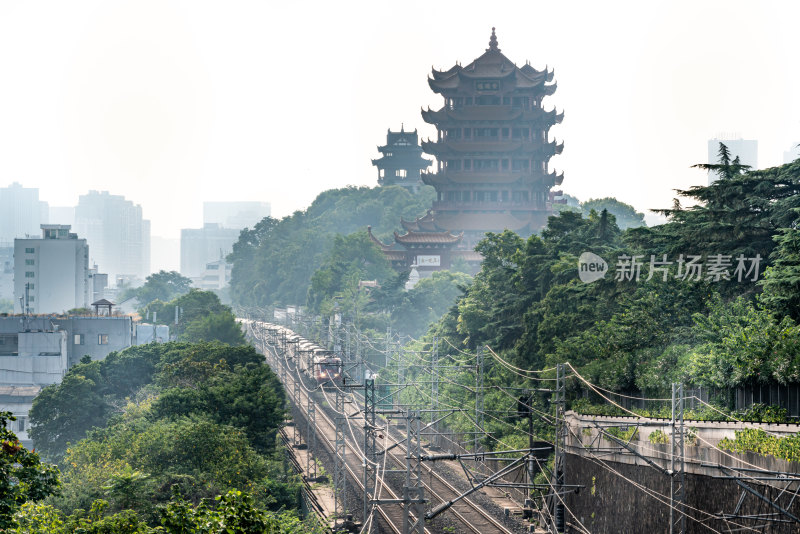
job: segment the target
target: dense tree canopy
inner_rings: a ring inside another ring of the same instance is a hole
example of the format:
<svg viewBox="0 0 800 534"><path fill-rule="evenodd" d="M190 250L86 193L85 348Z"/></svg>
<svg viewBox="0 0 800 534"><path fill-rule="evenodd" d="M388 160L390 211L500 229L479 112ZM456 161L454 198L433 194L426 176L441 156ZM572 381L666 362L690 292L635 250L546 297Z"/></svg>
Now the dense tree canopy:
<svg viewBox="0 0 800 534"><path fill-rule="evenodd" d="M291 512L299 505L299 483L285 468L277 448L277 431L284 418L285 393L277 378L252 347L203 342L150 344L111 354L103 361L85 360L71 369L61 384L50 386L36 399L31 413L33 438L51 458L60 459L62 490L40 505L25 508L17 517L25 532L70 532L70 526L86 532L149 533L165 531L182 521L186 532L261 532L266 524L275 532L301 531L304 527ZM208 506L216 498L217 506Z"/></svg>
<svg viewBox="0 0 800 534"><path fill-rule="evenodd" d="M126 298L136 297L140 306L144 306L156 300L164 302L169 301L178 296L189 292L191 285L191 280L175 271L166 271L162 270L148 276L143 286L132 290L126 294Z"/></svg>
<svg viewBox="0 0 800 534"><path fill-rule="evenodd" d="M233 265L231 285L231 292L234 304L266 307L272 305L305 304L313 275L324 262L335 243L335 234L347 235L371 225L376 235L388 239L393 231L398 229L401 216L410 219L425 213L433 199L433 189L425 186L420 193L413 195L399 186L370 188L356 187L325 191L319 195L307 210L297 212L280 220L266 218L251 229L243 230L229 258Z"/></svg>
<svg viewBox="0 0 800 534"><path fill-rule="evenodd" d="M637 227L621 232L610 210L589 211L586 217L567 210L551 218L541 234L525 240L512 233L490 234L477 248L485 257L482 268L457 304L430 332L465 350L486 344L523 369L541 369L568 361L590 381L615 391L663 393L672 381L723 389L758 383L800 382L800 330L797 325L800 261L796 223L800 206L800 163L751 172L734 160L719 164L720 179L710 185L679 192L697 203L685 209L678 204L664 211L670 222L653 228ZM586 284L578 278L578 257L588 251L607 261L608 271L598 280ZM687 276L686 262L695 255L703 269L700 276Z"/></svg>
<svg viewBox="0 0 800 534"><path fill-rule="evenodd" d="M189 291L167 302L156 299L139 310L140 315L158 324L169 325L173 335L182 341L196 342L205 341L218 341L232 345L240 345L244 343L244 337L229 307L221 303L219 298L215 293L194 288Z"/></svg>
<svg viewBox="0 0 800 534"><path fill-rule="evenodd" d="M644 218L644 214L636 211L634 207L611 197L605 197L607 198L591 199L580 204L583 215L588 216L592 210L599 213L605 210L614 215L618 227L622 230L643 226L645 226Z"/></svg>
<svg viewBox="0 0 800 534"><path fill-rule="evenodd" d="M15 525L14 515L21 505L27 502L38 501L57 492L59 486L58 473L55 466L44 464L40 461L39 455L26 449L22 446L17 437L7 426L9 422L16 420L10 412L0 412L0 532Z"/></svg>

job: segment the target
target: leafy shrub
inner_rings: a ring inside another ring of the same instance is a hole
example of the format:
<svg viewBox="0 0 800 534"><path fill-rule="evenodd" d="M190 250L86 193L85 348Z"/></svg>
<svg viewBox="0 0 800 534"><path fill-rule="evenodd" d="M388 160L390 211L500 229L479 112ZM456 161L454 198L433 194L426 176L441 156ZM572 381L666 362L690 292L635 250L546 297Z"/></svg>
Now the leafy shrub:
<svg viewBox="0 0 800 534"><path fill-rule="evenodd" d="M669 444L669 435L661 430L658 429L649 434L648 439L652 444Z"/></svg>
<svg viewBox="0 0 800 534"><path fill-rule="evenodd" d="M773 456L779 459L796 462L800 460L800 434L791 435L786 437L779 437L768 434L763 429L745 429L736 431L734 439L725 438L718 443L719 448L739 453L754 452L766 456Z"/></svg>
<svg viewBox="0 0 800 534"><path fill-rule="evenodd" d="M751 406L742 412L739 418L745 421L768 423L780 423L788 421L788 413L786 409L778 406L761 404L757 403Z"/></svg>

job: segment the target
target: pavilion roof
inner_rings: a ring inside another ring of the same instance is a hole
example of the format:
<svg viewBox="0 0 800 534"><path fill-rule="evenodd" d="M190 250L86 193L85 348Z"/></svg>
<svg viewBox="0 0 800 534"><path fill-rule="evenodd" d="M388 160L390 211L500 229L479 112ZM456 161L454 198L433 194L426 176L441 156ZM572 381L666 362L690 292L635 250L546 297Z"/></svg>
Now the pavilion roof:
<svg viewBox="0 0 800 534"><path fill-rule="evenodd" d="M517 89L541 89L547 96L555 91L556 85L544 85L553 79L553 71L547 69L540 71L527 64L522 68L518 67L502 53L499 48L494 28L493 27L488 50L468 65L463 67L457 64L445 71L432 70L432 74L428 81L430 86L436 93L458 88L463 82L470 82L476 79L509 79Z"/></svg>
<svg viewBox="0 0 800 534"><path fill-rule="evenodd" d="M443 108L435 112L429 108L421 111L423 120L430 124L437 124L447 122L474 121L489 121L496 122L518 120L531 121L543 119L545 123L557 124L563 120L563 112L559 113L554 109L547 111L537 107L531 109L513 108L506 105L489 105L485 106L472 106L455 109Z"/></svg>
<svg viewBox="0 0 800 534"><path fill-rule="evenodd" d="M459 243L463 239L463 234L455 235L447 231L441 232L422 232L408 231L405 235L400 235L395 231L394 236L396 242L405 245L418 245L429 244L452 245Z"/></svg>

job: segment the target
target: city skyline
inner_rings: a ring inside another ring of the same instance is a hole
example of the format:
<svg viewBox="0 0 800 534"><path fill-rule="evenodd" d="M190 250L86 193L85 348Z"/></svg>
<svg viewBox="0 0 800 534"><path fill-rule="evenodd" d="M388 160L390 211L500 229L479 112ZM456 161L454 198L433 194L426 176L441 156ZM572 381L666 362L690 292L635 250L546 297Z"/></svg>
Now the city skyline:
<svg viewBox="0 0 800 534"><path fill-rule="evenodd" d="M800 103L791 97L800 90L800 74L786 67L792 63L792 25L800 6L785 1L766 6L742 2L579 3L579 8L556 4L522 8L517 4L497 4L488 10L483 3L374 5L353 23L339 6L317 3L311 7L244 2L222 10L203 2L126 2L110 4L85 1L63 5L3 4L0 10L0 66L12 81L0 89L0 187L14 182L41 189L40 199L54 206L76 205L78 196L94 188L122 195L143 207L143 216L153 221L152 236L176 238L182 228L201 227L203 200L232 200L243 197L271 203L276 218L307 207L319 191L349 185L377 185L372 160L388 129L418 129L423 140L436 132L420 118L420 108L441 108L442 101L426 84L430 68L469 63L486 49L492 25L496 27L500 48L516 61L554 69L558 90L544 105L565 112L565 120L550 133L566 146L551 167L566 174L562 190L581 199L613 196L642 210L670 206L675 190L706 183L706 174L689 166L706 160L706 141L721 131L738 131L746 139L758 139L760 166L778 165L800 139Z"/></svg>

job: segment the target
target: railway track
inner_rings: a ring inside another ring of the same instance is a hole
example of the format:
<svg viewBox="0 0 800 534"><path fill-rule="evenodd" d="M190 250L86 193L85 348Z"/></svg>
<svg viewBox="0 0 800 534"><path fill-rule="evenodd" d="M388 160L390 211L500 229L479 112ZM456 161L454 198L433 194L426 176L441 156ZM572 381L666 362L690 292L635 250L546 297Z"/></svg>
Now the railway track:
<svg viewBox="0 0 800 534"><path fill-rule="evenodd" d="M447 512L454 515L469 531L479 534L493 532L508 534L513 532L475 502L468 497L460 500L452 505ZM451 501L463 493L432 467L426 463L421 463L423 475L427 475L427 482L422 478L426 493L426 497L430 496L431 502L435 505ZM393 440L399 443L395 448L399 453L388 453L396 465L404 466L407 449L403 442L403 436L399 435L396 429L391 429L387 421L386 428L392 435ZM354 392L355 396L360 397L363 403L363 396Z"/></svg>
<svg viewBox="0 0 800 534"><path fill-rule="evenodd" d="M442 514L446 521L458 524L460 528L455 532L472 532L478 534L512 534L513 532L471 499L465 498L455 503ZM425 491L425 498L435 505L453 500L463 493L430 466L422 463L422 481ZM329 402L324 406L321 401L321 395L318 391L312 398L318 406L316 419L318 436L324 438L319 440L332 456L334 453L335 425L332 419L333 411ZM403 515L402 505L389 504L376 507L381 525L398 534L402 533ZM363 469L360 458L361 454L351 439L345 439L349 453L346 459L345 467L350 479L360 491L364 491L361 475ZM392 439L400 443L387 456L387 462L391 461L393 467L405 468L406 449L396 429L391 429L387 423L385 430ZM279 366L286 366L286 362L278 356L277 352L273 347L265 356L275 372L281 377ZM384 477L383 488L380 495L380 499L399 499L396 489L390 484L389 477ZM299 376L295 369L287 367L285 389L290 392ZM300 406L295 407L306 417L305 408L309 396L305 383L300 388ZM354 435L349 437L359 440L361 429L350 429ZM431 534L430 526L425 527L426 534Z"/></svg>

